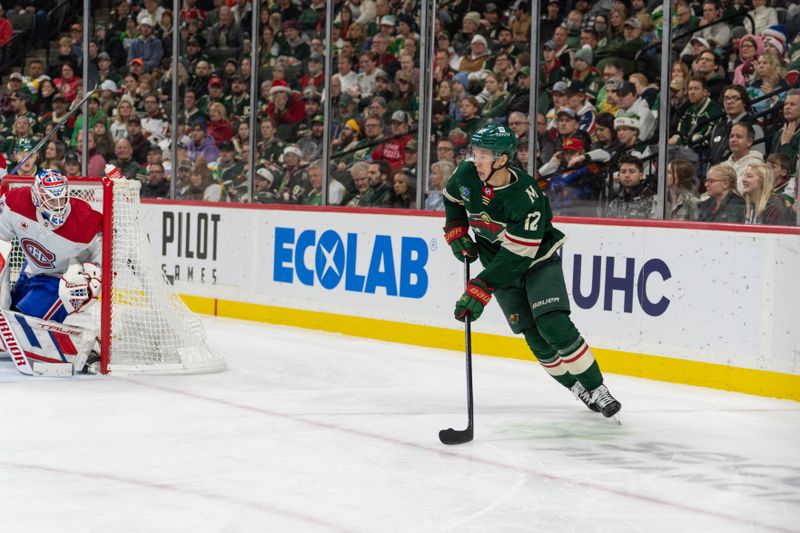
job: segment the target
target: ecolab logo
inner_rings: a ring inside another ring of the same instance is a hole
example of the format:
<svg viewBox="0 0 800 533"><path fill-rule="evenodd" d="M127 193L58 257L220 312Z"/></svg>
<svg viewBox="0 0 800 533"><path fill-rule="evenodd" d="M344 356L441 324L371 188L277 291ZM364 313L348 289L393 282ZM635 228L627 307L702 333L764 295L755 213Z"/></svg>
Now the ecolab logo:
<svg viewBox="0 0 800 533"><path fill-rule="evenodd" d="M410 298L421 298L427 293L428 277L425 267L428 259L428 249L426 241L418 237L401 237L399 245L399 256L395 255L393 238L389 235L376 235L370 247L359 246L359 236L355 233L348 233L343 237L333 230L326 230L318 236L316 230L305 230L296 235L295 228L275 227L275 235L273 279L278 282L294 283L295 274L300 283L307 286L319 285L330 291L344 283L344 291L375 294L380 288L388 295ZM365 271L357 265L364 265L367 257L369 262Z"/></svg>

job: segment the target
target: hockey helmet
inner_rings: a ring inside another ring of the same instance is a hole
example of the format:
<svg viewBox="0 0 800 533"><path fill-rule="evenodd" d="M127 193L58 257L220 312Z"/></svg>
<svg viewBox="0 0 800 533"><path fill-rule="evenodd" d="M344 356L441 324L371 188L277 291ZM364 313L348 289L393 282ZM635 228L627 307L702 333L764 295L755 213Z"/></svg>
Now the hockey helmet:
<svg viewBox="0 0 800 533"><path fill-rule="evenodd" d="M481 148L491 150L496 160L503 154L507 154L509 160L513 159L517 149L517 137L511 129L505 126L496 124L489 124L480 128L471 136L470 143L470 148Z"/></svg>
<svg viewBox="0 0 800 533"><path fill-rule="evenodd" d="M59 227L64 224L69 213L69 188L67 178L57 170L45 169L38 172L31 187L32 201L38 213L55 228Z"/></svg>

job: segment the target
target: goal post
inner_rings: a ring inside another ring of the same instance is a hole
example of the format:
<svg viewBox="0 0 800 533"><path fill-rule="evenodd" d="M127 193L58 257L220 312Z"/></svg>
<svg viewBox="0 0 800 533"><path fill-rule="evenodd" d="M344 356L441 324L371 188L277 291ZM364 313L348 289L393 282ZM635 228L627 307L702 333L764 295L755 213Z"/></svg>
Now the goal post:
<svg viewBox="0 0 800 533"><path fill-rule="evenodd" d="M226 369L226 361L207 344L205 331L201 322L187 307L166 278L151 248L143 226L139 195L140 184L137 180L79 177L69 177L70 197L83 199L103 215L102 272L102 291L99 308L99 317L93 316L94 328L100 332L101 372L116 374L179 374L217 372ZM0 185L0 195L12 188L30 186L32 177L6 176ZM10 262L12 284L18 275L24 258L15 241Z"/></svg>

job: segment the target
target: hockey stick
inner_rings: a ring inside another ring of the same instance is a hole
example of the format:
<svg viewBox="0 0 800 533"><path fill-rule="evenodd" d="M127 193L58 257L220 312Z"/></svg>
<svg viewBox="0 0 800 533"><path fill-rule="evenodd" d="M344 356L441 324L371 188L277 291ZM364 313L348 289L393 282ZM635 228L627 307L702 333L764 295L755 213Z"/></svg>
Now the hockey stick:
<svg viewBox="0 0 800 533"><path fill-rule="evenodd" d="M450 428L439 431L439 438L442 443L448 445L454 445L466 443L473 440L474 428L473 403L472 368L471 345L471 329L470 316L466 315L464 323L465 335L466 365L467 391L468 424L466 429L462 430L457 430ZM469 284L470 274L469 260L466 255L464 259L465 287Z"/></svg>
<svg viewBox="0 0 800 533"><path fill-rule="evenodd" d="M9 172L9 175L16 175L17 172L32 155L38 152L51 137L57 132L75 112L80 109L84 102L90 98L98 89L97 85L89 92L71 109L65 115L51 130L48 134L43 137L32 149L28 151L26 156Z"/></svg>

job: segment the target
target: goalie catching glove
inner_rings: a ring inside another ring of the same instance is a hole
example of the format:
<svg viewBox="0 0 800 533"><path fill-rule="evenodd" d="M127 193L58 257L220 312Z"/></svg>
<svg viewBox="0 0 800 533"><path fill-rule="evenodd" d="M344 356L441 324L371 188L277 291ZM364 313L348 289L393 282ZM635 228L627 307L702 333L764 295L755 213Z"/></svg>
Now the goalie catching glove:
<svg viewBox="0 0 800 533"><path fill-rule="evenodd" d="M88 304L91 300L99 297L101 290L101 271L99 266L90 262L86 262L82 264L73 263L61 277L59 285L59 296L67 312L71 314L79 311Z"/></svg>
<svg viewBox="0 0 800 533"><path fill-rule="evenodd" d="M459 261L463 261L466 256L470 264L478 258L478 250L477 246L468 233L468 226L466 221L454 221L449 223L443 228L445 232L444 236L446 241L450 246L453 254Z"/></svg>

